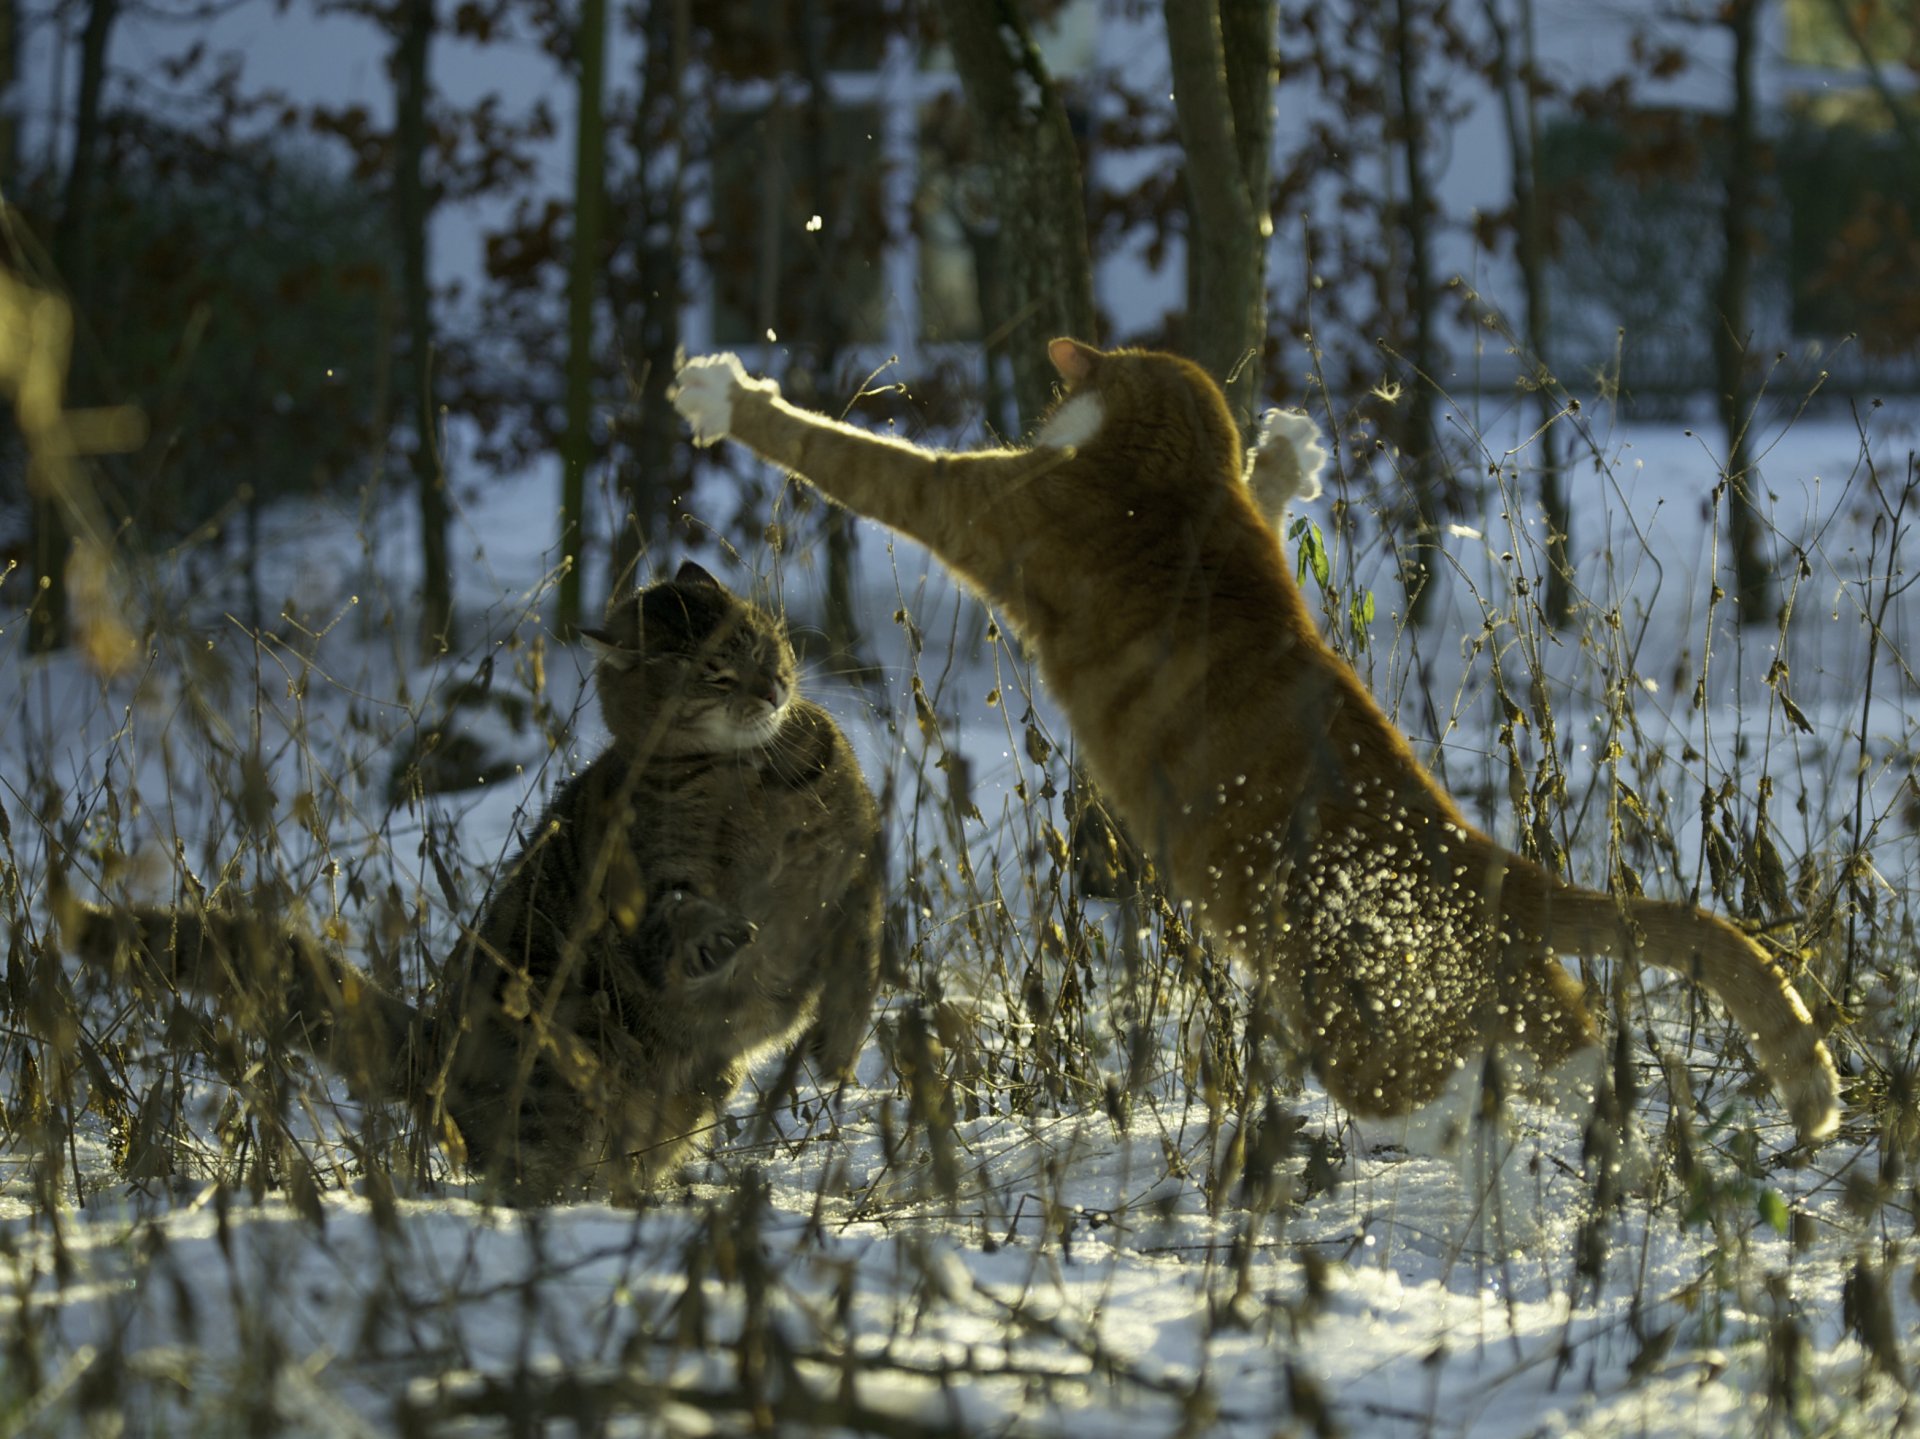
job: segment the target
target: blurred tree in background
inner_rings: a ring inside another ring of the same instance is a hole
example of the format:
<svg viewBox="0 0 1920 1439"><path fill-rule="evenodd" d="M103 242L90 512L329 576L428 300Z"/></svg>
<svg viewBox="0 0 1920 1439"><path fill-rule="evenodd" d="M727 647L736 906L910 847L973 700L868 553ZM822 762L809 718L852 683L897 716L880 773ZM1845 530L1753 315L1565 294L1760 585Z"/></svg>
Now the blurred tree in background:
<svg viewBox="0 0 1920 1439"><path fill-rule="evenodd" d="M432 648L453 623L447 506L461 484L568 453L565 528L578 582L607 585L643 569L653 547L754 532L824 559L831 647L852 650L851 530L803 499L770 531L772 497L743 471L738 510L689 523L690 452L665 395L680 348L736 345L806 399L919 431L1020 433L1049 401L1043 341L1062 330L1185 350L1217 373L1244 423L1265 404L1311 402L1334 427L1348 489L1396 547L1416 615L1439 527L1478 504L1485 466L1445 417L1463 394L1521 393L1547 446L1537 470L1550 613L1566 619L1567 512L1551 422L1573 387L1646 414L1712 397L1727 439L1727 493L1744 619L1767 617L1754 500L1765 493L1745 437L1781 391L1919 388L1918 21L1892 0L1743 0L1739 6L1633 10L1614 65L1587 70L1542 57L1533 0L1398 0L1388 7L1229 0L1193 5L1048 0L989 7L930 0L638 0L607 12L604 92L591 94L594 48L576 13L520 0L310 0L304 17L359 26L391 82L378 102L250 91L244 58L219 51L222 16L269 11L263 0L171 16L171 56L136 75L114 67L115 37L155 12L91 0L66 31L73 85L53 93L53 142L7 174L21 266L43 262L71 291L81 318L75 386L82 403L139 402L154 422L145 451L100 467L134 538L156 543L297 489L407 479L422 515L422 634ZM35 642L59 639L59 508L28 505L12 465L0 514L46 581ZM434 256L464 227L483 259L437 273ZM451 86L441 72L485 64L524 83ZM579 196L601 197L601 224L578 226Z"/></svg>
<svg viewBox="0 0 1920 1439"><path fill-rule="evenodd" d="M79 276L93 324L83 329L75 384L94 396L138 399L148 418L145 448L112 463L106 488L110 509L142 543L165 544L207 526L216 534L287 494L363 485L385 447L390 376L383 357L395 299L393 248L384 218L340 167L311 144L276 142L210 147L197 135L148 116L121 111L103 125L98 177L88 183L84 269L61 267L62 277ZM47 187L28 187L20 214L28 226L69 239L74 225L36 221L35 200ZM51 642L56 627L51 617L33 633ZM52 254L55 265L78 252L70 245Z"/></svg>
<svg viewBox="0 0 1920 1439"><path fill-rule="evenodd" d="M403 384L412 431L407 450L419 508L422 546L422 590L418 629L423 650L430 655L450 648L454 623L447 543L447 480L435 374L436 329L428 259L430 219L435 199L425 173L428 162L429 59L437 24L434 0L398 0L387 20L395 39L390 69L395 89L395 116L391 157L392 217L400 254Z"/></svg>
<svg viewBox="0 0 1920 1439"><path fill-rule="evenodd" d="M154 123L116 126L110 142L116 156L93 199L90 302L113 322L102 334L98 384L142 399L151 425L148 448L128 461L120 505L136 531L161 542L232 513L237 504L266 502L293 493L362 483L384 442L387 375L381 354L395 299L393 247L382 217L337 165L304 146L264 144L212 151L188 136ZM138 151L140 164L124 163L127 151Z"/></svg>

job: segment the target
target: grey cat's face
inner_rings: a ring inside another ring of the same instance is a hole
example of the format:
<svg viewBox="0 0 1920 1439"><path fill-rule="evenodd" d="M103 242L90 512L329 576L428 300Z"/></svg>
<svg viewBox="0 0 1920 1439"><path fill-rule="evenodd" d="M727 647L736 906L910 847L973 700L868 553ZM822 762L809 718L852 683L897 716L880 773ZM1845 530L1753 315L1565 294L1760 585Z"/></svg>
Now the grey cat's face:
<svg viewBox="0 0 1920 1439"><path fill-rule="evenodd" d="M603 717L618 742L625 747L648 747L660 754L728 753L764 747L776 736L796 693L795 660L779 620L729 591L704 570L690 562L681 566L674 579L625 596L611 604L605 630L586 632L602 648L596 680Z"/></svg>

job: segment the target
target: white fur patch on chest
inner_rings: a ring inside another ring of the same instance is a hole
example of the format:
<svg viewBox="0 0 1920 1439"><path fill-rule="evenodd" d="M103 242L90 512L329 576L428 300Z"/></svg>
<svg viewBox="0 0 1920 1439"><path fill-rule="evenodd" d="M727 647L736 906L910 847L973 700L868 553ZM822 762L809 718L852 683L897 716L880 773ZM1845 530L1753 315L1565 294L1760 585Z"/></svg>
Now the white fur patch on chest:
<svg viewBox="0 0 1920 1439"><path fill-rule="evenodd" d="M1091 393L1079 393L1068 398L1044 423L1036 438L1036 446L1045 448L1070 449L1085 445L1097 435L1104 420L1104 413L1097 396Z"/></svg>

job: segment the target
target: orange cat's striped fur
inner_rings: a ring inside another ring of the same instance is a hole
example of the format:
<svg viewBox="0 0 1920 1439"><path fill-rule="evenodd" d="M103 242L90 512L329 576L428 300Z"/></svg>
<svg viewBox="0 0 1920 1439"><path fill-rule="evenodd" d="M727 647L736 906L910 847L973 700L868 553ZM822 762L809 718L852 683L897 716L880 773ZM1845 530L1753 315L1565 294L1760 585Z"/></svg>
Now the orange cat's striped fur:
<svg viewBox="0 0 1920 1439"><path fill-rule="evenodd" d="M1267 514L1302 477L1263 477L1263 453L1244 477L1238 436L1218 386L1196 366L1168 354L1099 350L1060 339L1050 353L1070 392L1029 448L947 454L888 439L794 408L727 354L693 361L680 371L676 402L703 444L730 436L854 510L922 542L996 604L1033 647L1047 682L1065 708L1092 775L1216 943L1265 968L1297 1041L1332 1094L1359 1115L1398 1116L1434 1099L1489 1046L1519 1048L1549 1071L1590 1056L1597 1039L1579 987L1556 956L1613 954L1644 960L1698 979L1732 1011L1805 1140L1828 1134L1837 1124L1837 1074L1803 1004L1762 949L1726 921L1680 902L1612 897L1571 886L1477 831L1429 774L1353 672L1322 641Z"/></svg>

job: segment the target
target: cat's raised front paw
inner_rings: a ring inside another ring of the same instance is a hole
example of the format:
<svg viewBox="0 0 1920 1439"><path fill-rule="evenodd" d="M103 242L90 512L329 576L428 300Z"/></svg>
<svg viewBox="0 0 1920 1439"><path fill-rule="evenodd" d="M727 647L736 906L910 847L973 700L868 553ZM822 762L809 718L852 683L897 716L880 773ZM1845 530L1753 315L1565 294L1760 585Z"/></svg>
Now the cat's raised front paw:
<svg viewBox="0 0 1920 1439"><path fill-rule="evenodd" d="M643 928L643 940L656 949L669 982L702 980L718 975L755 936L758 927L721 904L685 890L675 889L660 895L651 903Z"/></svg>
<svg viewBox="0 0 1920 1439"><path fill-rule="evenodd" d="M669 400L693 430L696 445L710 445L725 437L731 430L734 392L746 378L744 369L734 355L725 352L683 361L669 392Z"/></svg>
<svg viewBox="0 0 1920 1439"><path fill-rule="evenodd" d="M1263 414L1257 441L1248 457L1247 480L1261 508L1275 524L1280 524L1290 504L1314 500L1321 494L1321 477L1329 459L1316 424L1307 414L1270 409Z"/></svg>
<svg viewBox="0 0 1920 1439"><path fill-rule="evenodd" d="M1306 413L1270 409L1263 413L1253 461L1257 465L1276 464L1296 468L1300 476L1295 498L1310 500L1320 495L1320 478L1329 458L1316 422Z"/></svg>
<svg viewBox="0 0 1920 1439"><path fill-rule="evenodd" d="M724 352L683 361L668 398L694 431L695 444L707 447L728 436L732 432L734 407L738 393L749 389L778 394L775 382L750 378L736 355Z"/></svg>

